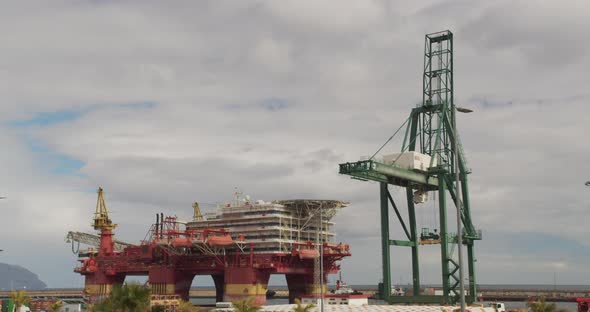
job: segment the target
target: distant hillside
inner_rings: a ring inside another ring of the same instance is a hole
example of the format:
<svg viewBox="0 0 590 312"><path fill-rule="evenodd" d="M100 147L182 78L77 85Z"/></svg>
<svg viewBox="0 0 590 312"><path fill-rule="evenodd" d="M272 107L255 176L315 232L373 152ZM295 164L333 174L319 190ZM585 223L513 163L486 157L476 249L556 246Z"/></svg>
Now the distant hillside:
<svg viewBox="0 0 590 312"><path fill-rule="evenodd" d="M44 289L48 286L39 279L37 275L30 271L20 266L0 263L0 290L10 290L11 288L16 289L22 289L26 287L27 290L33 290Z"/></svg>

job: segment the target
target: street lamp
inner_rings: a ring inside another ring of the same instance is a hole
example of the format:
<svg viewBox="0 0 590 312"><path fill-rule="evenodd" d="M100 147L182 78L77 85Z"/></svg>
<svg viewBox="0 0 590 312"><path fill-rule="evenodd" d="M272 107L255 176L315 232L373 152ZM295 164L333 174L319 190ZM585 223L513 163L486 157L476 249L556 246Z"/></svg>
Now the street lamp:
<svg viewBox="0 0 590 312"><path fill-rule="evenodd" d="M458 107L456 107L456 109L458 112L465 113L470 113L474 111L468 108Z"/></svg>
<svg viewBox="0 0 590 312"><path fill-rule="evenodd" d="M1 197L0 198L0 199L4 199L7 198L3 196ZM3 252L3 249L0 249L0 252Z"/></svg>
<svg viewBox="0 0 590 312"><path fill-rule="evenodd" d="M4 199L7 197L1 196L0 199ZM3 249L0 249L0 252L3 252Z"/></svg>
<svg viewBox="0 0 590 312"><path fill-rule="evenodd" d="M456 115L454 112L453 117L453 130L455 157L455 180L457 189L456 194L455 203L457 211L457 233L458 255L459 284L460 288L460 294L461 312L465 312L465 293L463 269L462 244L462 231L461 208L461 204L462 190L460 185L459 168L459 154L458 133L456 123ZM470 113L474 111L467 108L458 107L453 104L454 109L458 112L465 113Z"/></svg>
<svg viewBox="0 0 590 312"><path fill-rule="evenodd" d="M323 213L322 206L321 204L319 209L320 213L320 233L321 237L320 254L320 312L324 312L324 280L323 282L324 276L324 272L323 246L324 239L323 232Z"/></svg>

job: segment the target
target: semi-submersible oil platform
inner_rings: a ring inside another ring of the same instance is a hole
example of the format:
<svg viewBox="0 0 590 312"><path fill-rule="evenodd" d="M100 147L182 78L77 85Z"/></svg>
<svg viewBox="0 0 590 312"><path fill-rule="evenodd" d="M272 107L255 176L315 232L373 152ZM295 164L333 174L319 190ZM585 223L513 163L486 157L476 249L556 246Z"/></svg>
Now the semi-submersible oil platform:
<svg viewBox="0 0 590 312"><path fill-rule="evenodd" d="M136 245L118 241L113 238L116 225L110 219L102 191L100 187L93 226L99 232L99 236L77 232L69 232L68 237L72 242L76 241L99 247L82 251L77 250L81 265L74 270L85 277L85 292L92 303L110 294L113 285L123 283L127 276L147 276L152 295L173 296L188 300L190 288L196 275L210 275L214 281L217 301L230 301L251 297L255 298L254 302L261 305L266 302L267 285L271 274L285 274L291 300L305 296L317 295L327 283L327 275L336 273L340 268L338 261L351 255L347 244L331 242L334 236L332 217L347 203L334 200L280 200L271 202L253 201L237 192L234 201L218 206L216 213L202 215L199 205L195 202L193 221L181 223L177 218L158 214L145 239Z"/></svg>

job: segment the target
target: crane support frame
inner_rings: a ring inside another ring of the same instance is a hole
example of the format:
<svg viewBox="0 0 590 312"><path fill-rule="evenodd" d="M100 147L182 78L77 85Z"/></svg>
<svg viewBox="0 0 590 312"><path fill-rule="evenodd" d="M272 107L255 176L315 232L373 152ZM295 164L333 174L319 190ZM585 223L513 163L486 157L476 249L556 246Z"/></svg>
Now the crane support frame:
<svg viewBox="0 0 590 312"><path fill-rule="evenodd" d="M340 164L339 172L358 180L379 182L380 192L381 239L383 282L381 289L381 297L392 303L428 303L453 304L460 301L459 278L459 262L454 256L454 248L458 241L457 235L462 235L462 245L455 249L467 248L469 285L466 296L466 301L471 304L476 297L476 288L474 242L481 239L481 232L475 229L471 217L467 175L472 172L467 166L460 139L455 142L456 110L454 99L453 60L453 34L449 30L426 35L425 39L422 105L411 110L401 152L417 152L431 157L430 167L425 170L406 169L391 163L385 163L374 158ZM438 193L441 266L443 296L421 295L419 251L420 241L417 231L414 191ZM410 247L412 256L412 274L413 296L391 296L391 246ZM390 185L405 188L406 192L409 231L400 215L389 189ZM462 233L450 233L448 225L448 210L447 195L451 197L453 203L459 202L459 212L463 229ZM389 204L395 212L408 240L399 240L390 238ZM461 191L461 199L456 202L457 184L454 178L456 171L459 175ZM453 160L458 157L458 166Z"/></svg>

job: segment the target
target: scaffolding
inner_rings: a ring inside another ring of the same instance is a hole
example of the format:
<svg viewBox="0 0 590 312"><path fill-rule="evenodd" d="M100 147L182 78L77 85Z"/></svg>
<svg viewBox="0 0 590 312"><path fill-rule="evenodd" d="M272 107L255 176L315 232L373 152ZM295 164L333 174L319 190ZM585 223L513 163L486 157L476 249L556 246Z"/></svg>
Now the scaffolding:
<svg viewBox="0 0 590 312"><path fill-rule="evenodd" d="M332 229L334 224L331 220L340 208L346 207L347 203L334 200L315 200L297 199L295 200L279 200L271 202L267 202L260 200L255 202L245 201L235 201L218 207L216 214L205 214L204 220L195 220L186 224L187 230L201 230L207 228L225 228L234 240L241 239L255 244L253 253L284 253L303 248L311 242L316 246L325 243L331 243L335 235Z"/></svg>

